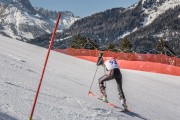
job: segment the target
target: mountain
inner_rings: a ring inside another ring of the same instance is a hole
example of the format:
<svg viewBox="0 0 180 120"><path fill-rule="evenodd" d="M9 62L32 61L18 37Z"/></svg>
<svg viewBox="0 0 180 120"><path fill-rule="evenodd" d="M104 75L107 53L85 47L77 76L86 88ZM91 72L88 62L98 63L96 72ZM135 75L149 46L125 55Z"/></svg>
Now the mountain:
<svg viewBox="0 0 180 120"><path fill-rule="evenodd" d="M179 39L180 35L180 0L140 0L139 2L127 8L115 8L111 9L85 17L81 19L73 15L73 13L66 11L62 12L62 17L61 22L59 26L57 35L55 40L54 47L59 48L65 48L69 46L74 38L79 34L88 38L97 43L101 48L105 47L110 43L115 45L118 50L119 46L124 38L127 37L130 42L133 46L133 51L141 53L157 53L156 46L157 42L162 38L173 52L178 55L180 55L180 43ZM4 35L25 41L34 44L44 47L48 47L50 38L51 38L51 33L54 27L54 26L58 12L45 10L42 8L35 8L30 4L29 0L0 0L0 19L0 33Z"/></svg>
<svg viewBox="0 0 180 120"><path fill-rule="evenodd" d="M146 26L153 22L158 16L166 12L167 10L172 9L179 5L180 5L180 1L178 0L142 0L142 8L144 12L144 13L146 16L144 19L143 26Z"/></svg>
<svg viewBox="0 0 180 120"><path fill-rule="evenodd" d="M157 44L158 40L163 39L166 44L170 47L170 49L174 51L174 52L177 56L180 55L180 40L179 42L180 34L180 20L178 16L179 16L180 12L180 7L179 5L172 8L171 8L167 10L162 14L161 14L156 18L148 25L132 33L127 36L132 42L135 47L134 49L137 51L141 49L148 51L148 49L154 49L154 46Z"/></svg>
<svg viewBox="0 0 180 120"><path fill-rule="evenodd" d="M57 44L59 44L59 48L66 46L68 46L77 34L80 34L89 38L95 41L101 46L105 46L111 43L115 44L118 49L121 43L122 39L126 37L130 40L131 44L133 44L133 51L143 53L152 52L152 53L156 51L152 51L155 47L159 39L163 38L164 41L174 50L177 55L180 55L180 43L179 39L180 33L180 9L180 0L140 0L139 2L133 5L126 9L124 8L115 8L91 15L76 21L70 28L66 30L62 33L56 36L60 36L59 40ZM49 40L44 36L34 39L35 43L39 43L40 45L45 40ZM46 46L44 43L42 46Z"/></svg>
<svg viewBox="0 0 180 120"><path fill-rule="evenodd" d="M175 7L179 5L180 5L180 1L178 0L140 0L138 3L126 9L118 8L113 9L90 16L75 22L70 28L69 32L72 34L79 33L83 34L86 36L99 40L100 44L107 44L113 42L117 43L116 42L120 40L120 38L122 38L132 33L149 25L151 25L154 20L157 19L164 13L164 15L168 14L169 10L172 9L176 9L173 11L177 11L177 14L175 14L171 15L177 18L180 13L179 14L178 7ZM166 21L166 19L161 19L160 23L164 21ZM179 25L176 21L174 24Z"/></svg>
<svg viewBox="0 0 180 120"><path fill-rule="evenodd" d="M97 67L95 63L80 59L53 51L51 51L46 69L41 86L34 113L33 120L133 120L179 120L180 116L180 81L180 76L175 76L153 73L124 69L120 69L123 77L123 89L126 96L128 106L133 111L129 112L120 112L121 108L113 108L108 106L104 103L97 99L88 95L89 88L92 82L93 77ZM27 120L29 117L43 67L47 49L9 38L0 35L0 94L0 120ZM121 107L117 87L115 80L106 82L106 87L108 100ZM100 77L104 74L104 67L99 66L95 78L91 91L95 93L99 94L98 79Z"/></svg>
<svg viewBox="0 0 180 120"><path fill-rule="evenodd" d="M30 39L32 39L52 32L54 28L55 23L58 15L58 12L54 11L45 10L42 8L34 8L29 1L30 0L0 0L0 33L7 36L17 39L25 41L27 41ZM58 29L60 31L61 31L70 27L70 25L80 18L75 16L72 13L68 11L62 11L61 13L62 15L60 25Z"/></svg>

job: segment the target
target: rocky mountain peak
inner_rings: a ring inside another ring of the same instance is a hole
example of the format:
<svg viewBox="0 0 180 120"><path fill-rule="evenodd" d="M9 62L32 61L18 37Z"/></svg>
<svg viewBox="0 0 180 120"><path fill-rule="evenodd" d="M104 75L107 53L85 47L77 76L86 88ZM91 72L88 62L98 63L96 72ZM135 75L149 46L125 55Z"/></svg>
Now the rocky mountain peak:
<svg viewBox="0 0 180 120"><path fill-rule="evenodd" d="M51 33L53 29L55 23L59 12L48 10L46 10L42 8L34 8L31 4L29 0L0 0L0 33L7 36L25 41L38 37L45 34ZM62 10L62 15L59 27L58 28L59 31L63 31L61 30L66 29L69 27L79 18L74 16L73 13L65 11L63 12Z"/></svg>
<svg viewBox="0 0 180 120"><path fill-rule="evenodd" d="M34 8L29 1L30 0L13 0L17 2L15 3L17 3L26 10L31 13L35 14L36 12Z"/></svg>

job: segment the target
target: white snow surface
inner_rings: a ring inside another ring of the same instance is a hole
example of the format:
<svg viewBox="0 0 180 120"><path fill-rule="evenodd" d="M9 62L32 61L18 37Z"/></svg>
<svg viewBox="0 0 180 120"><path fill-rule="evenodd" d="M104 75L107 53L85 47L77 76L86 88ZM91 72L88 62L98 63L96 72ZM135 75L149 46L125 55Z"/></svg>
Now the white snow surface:
<svg viewBox="0 0 180 120"><path fill-rule="evenodd" d="M173 8L178 5L180 5L180 0L165 0L167 1L160 6L155 6L151 8L145 9L146 8L142 8L144 9L144 13L148 15L148 16L144 18L143 26L146 26L150 24L161 14L162 14L167 10L171 8ZM142 0L142 4L145 4L143 3L147 0ZM156 0L157 4L159 1L160 0Z"/></svg>
<svg viewBox="0 0 180 120"><path fill-rule="evenodd" d="M123 77L123 87L125 95L126 95L127 103L131 112L126 113L120 112L120 109L116 109L109 106L93 97L87 95L94 75L96 70L96 64L92 62L87 61L53 51L51 51L41 88L34 113L33 120L179 120L180 116L180 77L160 74L136 71L131 70L121 69ZM47 50L46 49L9 38L0 36L0 110L0 120L28 120L41 74ZM121 107L117 89L116 82L113 80L107 82L107 89L108 99L120 107ZM104 70L102 67L99 66L92 89L93 93L99 94L97 79L104 74Z"/></svg>
<svg viewBox="0 0 180 120"><path fill-rule="evenodd" d="M120 35L118 38L118 39L123 38L128 35L131 34L131 33L136 31L137 30L139 29L137 27L135 28L130 32L128 31L124 32L124 34Z"/></svg>

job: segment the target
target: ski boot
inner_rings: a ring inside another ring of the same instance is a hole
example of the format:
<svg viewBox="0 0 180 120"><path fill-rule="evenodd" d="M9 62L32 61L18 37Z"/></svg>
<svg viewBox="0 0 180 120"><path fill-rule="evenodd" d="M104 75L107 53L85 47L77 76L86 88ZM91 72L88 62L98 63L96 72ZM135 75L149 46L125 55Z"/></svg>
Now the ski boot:
<svg viewBox="0 0 180 120"><path fill-rule="evenodd" d="M103 101L104 102L108 103L107 96L106 94L102 94L102 92L99 98L98 96L98 99Z"/></svg>
<svg viewBox="0 0 180 120"><path fill-rule="evenodd" d="M128 111L128 108L125 100L123 99L122 98L121 103L123 107L123 110L126 111Z"/></svg>
<svg viewBox="0 0 180 120"><path fill-rule="evenodd" d="M101 94L100 97L97 98L101 100L104 102L108 102L107 97L106 91L105 90L105 86L102 84L98 85L100 86L100 90Z"/></svg>

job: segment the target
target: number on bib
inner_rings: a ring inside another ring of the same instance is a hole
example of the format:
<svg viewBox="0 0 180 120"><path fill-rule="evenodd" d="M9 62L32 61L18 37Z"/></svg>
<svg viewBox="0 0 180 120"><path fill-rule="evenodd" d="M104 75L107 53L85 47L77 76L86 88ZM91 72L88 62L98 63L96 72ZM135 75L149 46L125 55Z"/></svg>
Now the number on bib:
<svg viewBox="0 0 180 120"><path fill-rule="evenodd" d="M110 60L109 63L112 65L116 65L118 63L114 60Z"/></svg>

